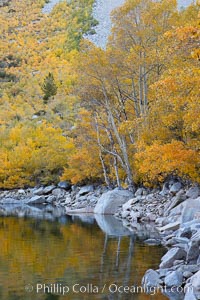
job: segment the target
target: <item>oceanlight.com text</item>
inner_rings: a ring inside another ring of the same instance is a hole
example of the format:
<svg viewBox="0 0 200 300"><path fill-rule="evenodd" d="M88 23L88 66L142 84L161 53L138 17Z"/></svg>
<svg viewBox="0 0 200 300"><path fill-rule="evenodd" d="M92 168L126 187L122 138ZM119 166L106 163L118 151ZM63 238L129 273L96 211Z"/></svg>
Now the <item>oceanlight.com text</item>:
<svg viewBox="0 0 200 300"><path fill-rule="evenodd" d="M35 286L31 284L27 284L25 287L25 291L28 293L45 294L66 295L71 293L72 294L102 294L106 293L113 294L140 294L144 293L145 294L154 295L160 293L164 293L168 292L176 294L180 294L184 293L193 292L193 290L191 286L184 287L180 286L173 286L169 288L165 287L148 287L144 285L143 286L131 285L130 286L126 285L119 285L115 283L101 285L97 285L90 283L84 285L77 283L71 285L60 283L53 283L49 284L45 283L37 283Z"/></svg>

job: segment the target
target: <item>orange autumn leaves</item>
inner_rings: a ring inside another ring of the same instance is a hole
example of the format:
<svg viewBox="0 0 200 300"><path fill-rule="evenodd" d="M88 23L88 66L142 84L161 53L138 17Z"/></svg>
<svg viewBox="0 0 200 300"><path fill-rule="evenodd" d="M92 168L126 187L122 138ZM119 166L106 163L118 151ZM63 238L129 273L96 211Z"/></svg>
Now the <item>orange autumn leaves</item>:
<svg viewBox="0 0 200 300"><path fill-rule="evenodd" d="M104 172L115 185L118 180L123 185L131 170L133 181L149 185L156 185L170 175L180 176L200 183L200 160L199 156L200 144L200 107L199 90L200 80L198 50L199 52L199 42L198 5L193 5L182 11L177 10L175 1L162 0L158 2L137 0L139 1L126 1L125 5L114 12L113 17L113 32L106 51L97 48L85 42L78 67L80 81L77 89L82 105L87 109L90 116L91 131L86 132L88 137L94 136L95 124L98 129L98 138L97 142ZM66 178L74 161L72 156L68 171L66 169ZM85 123L79 120L81 126L85 129Z"/></svg>
<svg viewBox="0 0 200 300"><path fill-rule="evenodd" d="M90 16L93 0L82 0L78 11L74 3L61 2L49 16L43 16L40 10L45 1L28 1L33 8L30 14L26 14L20 19L21 13L26 7L25 1L16 1L21 3L16 9L15 2L11 1L13 7L16 11L9 16L8 8L2 8L0 15L3 24L1 28L0 65L0 188L10 188L55 182L61 178L75 183L100 182L104 180L112 185L126 186L133 182L151 185L158 184L171 174L199 182L200 119L199 78L199 37L198 4L194 4L182 11L177 10L175 1L127 0L125 4L114 12L112 33L106 50L98 48L85 40L79 48L81 38L74 29L79 30L84 22L86 30L96 22ZM57 90L56 94L48 99L46 104L43 100L42 84L49 72L53 74Z"/></svg>
<svg viewBox="0 0 200 300"><path fill-rule="evenodd" d="M163 182L165 178L169 175L179 176L183 178L191 178L195 181L198 181L199 177L199 158L195 150L187 149L182 142L174 140L170 142L172 143L162 144L158 142L154 142L151 146L146 146L144 150L141 149L135 156L136 162L136 166L138 170L138 173L141 177L142 181L149 184L150 183Z"/></svg>

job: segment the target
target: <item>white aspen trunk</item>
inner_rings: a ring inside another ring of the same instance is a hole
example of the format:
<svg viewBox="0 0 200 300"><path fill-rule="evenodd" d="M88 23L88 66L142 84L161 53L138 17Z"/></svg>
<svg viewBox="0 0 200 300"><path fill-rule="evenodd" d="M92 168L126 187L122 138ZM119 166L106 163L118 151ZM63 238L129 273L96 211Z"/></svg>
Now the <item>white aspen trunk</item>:
<svg viewBox="0 0 200 300"><path fill-rule="evenodd" d="M124 137L121 137L119 133L111 110L105 90L104 89L104 93L106 104L106 106L108 114L109 122L111 125L116 138L120 148L122 155L126 173L127 177L128 183L131 189L134 189L133 178L131 169L130 165L127 151L127 147L126 142Z"/></svg>
<svg viewBox="0 0 200 300"><path fill-rule="evenodd" d="M102 153L102 149L101 151L102 148L100 140L99 127L98 122L96 116L95 118L96 131L97 135L97 141L99 148L99 156L102 166L105 182L108 187L112 186L111 185L110 179L109 178L107 174L106 164L105 164Z"/></svg>
<svg viewBox="0 0 200 300"><path fill-rule="evenodd" d="M114 164L115 174L117 182L117 186L120 187L121 186L120 181L118 170L118 165L117 158L115 157L113 158Z"/></svg>

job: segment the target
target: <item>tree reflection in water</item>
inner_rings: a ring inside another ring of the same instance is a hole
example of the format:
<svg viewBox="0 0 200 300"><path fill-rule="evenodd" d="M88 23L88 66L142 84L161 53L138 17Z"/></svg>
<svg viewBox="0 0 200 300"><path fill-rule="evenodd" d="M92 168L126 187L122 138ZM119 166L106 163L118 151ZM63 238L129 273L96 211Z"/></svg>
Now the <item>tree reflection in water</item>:
<svg viewBox="0 0 200 300"><path fill-rule="evenodd" d="M28 300L65 299L69 300L108 299L126 299L126 295L115 294L111 295L108 290L109 285L114 284L125 286L140 285L141 279L147 268L157 268L161 257L165 250L161 247L152 247L145 245L138 239L136 235L131 233L121 225L121 223L110 217L99 216L95 222L94 217L85 215L80 217L76 216L66 217L65 222L59 220L55 221L37 220L31 218L1 217L0 236L1 245L0 258L0 300ZM70 293L65 296L47 294L45 295L32 293L27 295L24 289L24 285L32 283L35 287L37 283L44 283L48 284L59 283L72 287L74 284L87 285L88 283L101 287L106 283L106 288L105 293L96 295L92 294L76 294ZM150 296L142 294L129 295L127 299L143 300L150 299ZM159 300L166 299L162 296L158 295L153 298Z"/></svg>

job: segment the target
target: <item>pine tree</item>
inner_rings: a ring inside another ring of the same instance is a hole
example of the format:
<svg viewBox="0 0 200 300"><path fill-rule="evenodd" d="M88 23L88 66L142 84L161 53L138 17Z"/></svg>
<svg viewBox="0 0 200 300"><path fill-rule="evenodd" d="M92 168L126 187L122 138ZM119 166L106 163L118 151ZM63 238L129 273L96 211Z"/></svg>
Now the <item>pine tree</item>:
<svg viewBox="0 0 200 300"><path fill-rule="evenodd" d="M48 99L52 96L56 95L57 91L57 86L56 86L53 74L49 72L49 73L44 80L44 82L42 86L42 90L44 93L44 98L43 96L44 102L45 103L47 103Z"/></svg>

